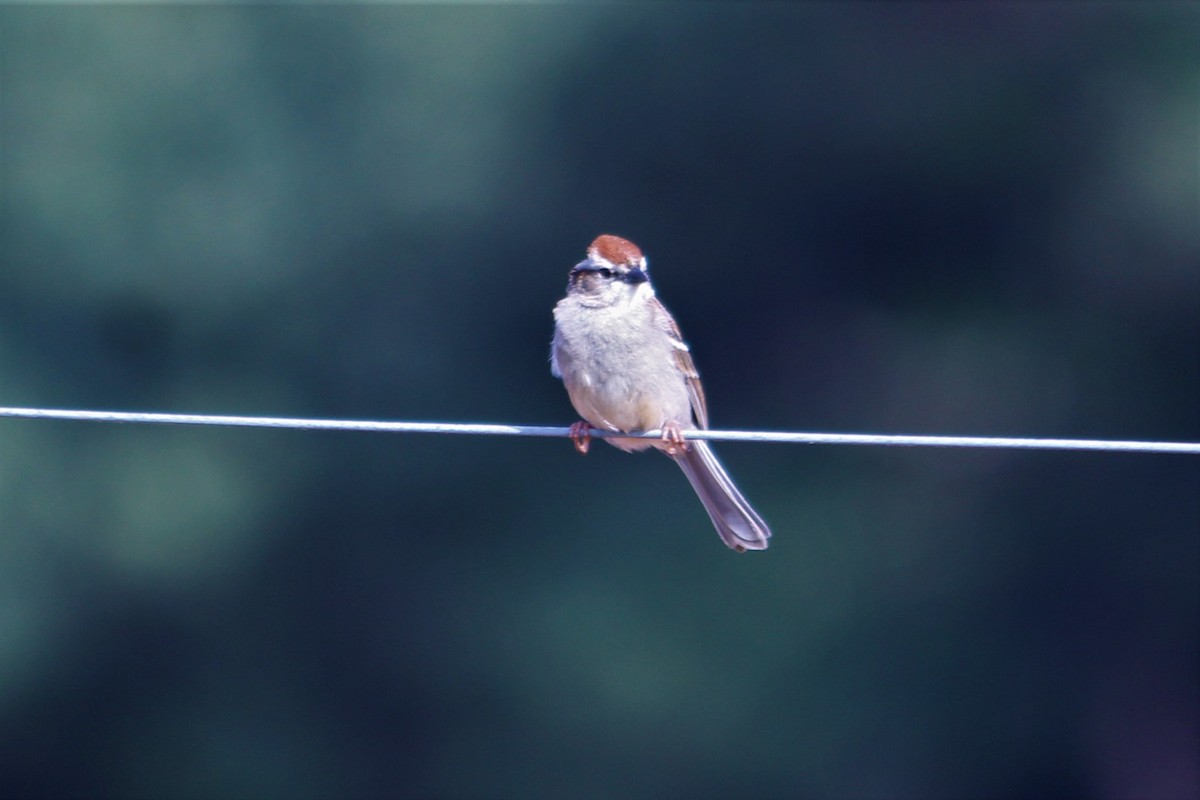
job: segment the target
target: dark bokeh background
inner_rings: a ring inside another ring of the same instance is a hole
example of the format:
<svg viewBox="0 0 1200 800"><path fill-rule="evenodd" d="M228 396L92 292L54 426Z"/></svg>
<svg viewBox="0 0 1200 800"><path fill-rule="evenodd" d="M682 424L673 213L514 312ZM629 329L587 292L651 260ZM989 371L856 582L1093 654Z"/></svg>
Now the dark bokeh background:
<svg viewBox="0 0 1200 800"><path fill-rule="evenodd" d="M0 7L0 405L566 425L575 417L546 363L552 306L592 236L611 231L639 242L698 359L717 428L1200 439L1200 89L1194 4L845 4L462 7ZM723 444L720 453L777 534L770 552L737 556L722 547L682 476L666 459L598 447L581 460L566 441L178 428L0 420L0 795L204 798L425 796L450 798L1011 797L1185 798L1200 794L1200 465L1194 457Z"/></svg>

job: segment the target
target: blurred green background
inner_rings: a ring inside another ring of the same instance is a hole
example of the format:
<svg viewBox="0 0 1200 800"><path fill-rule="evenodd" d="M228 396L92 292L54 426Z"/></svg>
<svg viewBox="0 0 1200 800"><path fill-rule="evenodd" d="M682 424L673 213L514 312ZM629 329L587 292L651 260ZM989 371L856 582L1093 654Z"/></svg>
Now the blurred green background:
<svg viewBox="0 0 1200 800"><path fill-rule="evenodd" d="M1196 6L1185 4L812 4L749 5L0 7L0 405L290 416L567 424L576 418L546 362L553 305L593 236L613 232L639 242L704 374L715 428L1200 440L1200 94ZM776 532L769 552L736 556L722 546L680 472L664 458L598 447L584 460L563 440L180 428L0 419L0 793L6 797L282 798L1195 797L1200 791L1200 469L1195 457L721 444L722 459Z"/></svg>

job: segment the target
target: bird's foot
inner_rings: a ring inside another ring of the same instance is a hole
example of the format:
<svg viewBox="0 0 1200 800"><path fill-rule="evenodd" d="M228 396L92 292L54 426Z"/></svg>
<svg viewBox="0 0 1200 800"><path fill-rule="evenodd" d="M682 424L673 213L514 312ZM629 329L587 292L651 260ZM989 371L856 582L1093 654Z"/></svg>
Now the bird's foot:
<svg viewBox="0 0 1200 800"><path fill-rule="evenodd" d="M570 437L577 451L582 455L586 455L590 446L592 426L585 421L580 421L570 425Z"/></svg>
<svg viewBox="0 0 1200 800"><path fill-rule="evenodd" d="M678 450L686 450L688 446L683 433L683 427L677 420L668 420L662 425L661 434L661 439L665 445L664 450L667 455L674 456Z"/></svg>

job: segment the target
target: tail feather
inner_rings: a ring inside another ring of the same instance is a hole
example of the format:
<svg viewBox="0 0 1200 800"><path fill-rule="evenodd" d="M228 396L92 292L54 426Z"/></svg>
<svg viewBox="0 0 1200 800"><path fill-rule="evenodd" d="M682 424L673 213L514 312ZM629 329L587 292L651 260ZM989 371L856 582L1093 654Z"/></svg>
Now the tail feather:
<svg viewBox="0 0 1200 800"><path fill-rule="evenodd" d="M730 548L738 551L766 549L771 533L767 525L741 494L713 452L707 441L693 440L672 457L680 466L703 504L723 542Z"/></svg>

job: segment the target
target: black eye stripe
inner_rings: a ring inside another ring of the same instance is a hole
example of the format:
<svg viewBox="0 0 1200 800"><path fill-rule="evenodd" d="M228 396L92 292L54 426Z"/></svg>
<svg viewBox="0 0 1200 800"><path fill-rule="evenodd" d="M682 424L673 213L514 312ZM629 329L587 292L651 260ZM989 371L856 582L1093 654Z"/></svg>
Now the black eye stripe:
<svg viewBox="0 0 1200 800"><path fill-rule="evenodd" d="M585 273L591 273L607 280L613 279L630 284L638 284L648 281L646 273L642 268L636 267L625 269L618 269L593 265L584 263L576 266L572 271L572 275L581 275Z"/></svg>
<svg viewBox="0 0 1200 800"><path fill-rule="evenodd" d="M576 266L573 272L578 273L590 273L597 274L603 277L608 278L612 277L615 273L613 269L607 267L585 266Z"/></svg>

